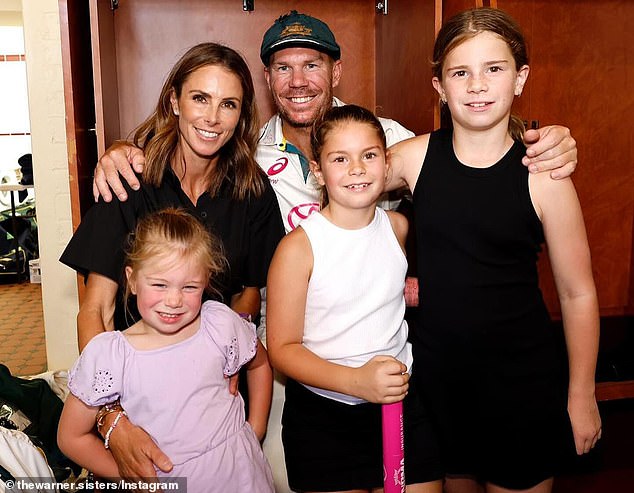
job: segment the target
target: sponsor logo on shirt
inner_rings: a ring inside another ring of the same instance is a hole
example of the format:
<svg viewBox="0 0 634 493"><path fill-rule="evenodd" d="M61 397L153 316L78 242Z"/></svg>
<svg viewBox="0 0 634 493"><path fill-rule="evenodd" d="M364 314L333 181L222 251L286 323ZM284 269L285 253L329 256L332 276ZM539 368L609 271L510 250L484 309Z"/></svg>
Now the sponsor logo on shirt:
<svg viewBox="0 0 634 493"><path fill-rule="evenodd" d="M281 157L276 160L274 164L268 168L267 173L268 176L272 176L276 175L280 173L285 169L288 164L288 158L284 157Z"/></svg>
<svg viewBox="0 0 634 493"><path fill-rule="evenodd" d="M289 213L287 217L288 223L293 231L300 223L300 222L308 217L313 213L319 211L319 203L311 203L300 204L292 208Z"/></svg>

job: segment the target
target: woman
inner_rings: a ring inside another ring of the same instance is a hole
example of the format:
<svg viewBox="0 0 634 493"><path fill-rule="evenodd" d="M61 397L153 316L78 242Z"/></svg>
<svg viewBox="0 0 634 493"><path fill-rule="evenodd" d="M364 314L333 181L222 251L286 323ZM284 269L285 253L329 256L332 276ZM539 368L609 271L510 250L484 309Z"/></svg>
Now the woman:
<svg viewBox="0 0 634 493"><path fill-rule="evenodd" d="M106 330L123 329L135 322L120 302L125 242L138 220L149 212L169 207L182 207L197 218L214 234L222 240L229 267L221 283L221 300L245 317L258 315L260 305L259 289L265 285L268 266L275 248L284 231L275 194L254 160L258 129L254 90L248 66L239 54L230 48L213 43L202 43L188 50L172 69L163 85L155 111L134 133L134 143L145 151L146 161L140 191L128 190L130 201L111 203L100 202L90 209L61 257L61 261L85 276L86 287L78 316L78 336L80 351L95 334ZM262 393L257 389L258 395L250 395L250 420L260 438L264 433L270 400L270 391Z"/></svg>

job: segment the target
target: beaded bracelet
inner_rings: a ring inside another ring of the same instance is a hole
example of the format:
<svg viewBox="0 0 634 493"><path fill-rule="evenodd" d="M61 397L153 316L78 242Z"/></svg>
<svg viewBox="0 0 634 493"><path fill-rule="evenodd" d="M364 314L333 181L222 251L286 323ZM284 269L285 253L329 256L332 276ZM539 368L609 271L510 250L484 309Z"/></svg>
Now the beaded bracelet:
<svg viewBox="0 0 634 493"><path fill-rule="evenodd" d="M102 432L102 428L105 423L104 423L106 416L112 413L116 412L123 411L123 409L120 404L119 400L115 401L115 402L102 406L99 410L96 416L96 420L97 430L100 434Z"/></svg>
<svg viewBox="0 0 634 493"><path fill-rule="evenodd" d="M119 411L113 422L107 432L104 439L104 445L105 449L109 449L109 443L110 437L113 431L116 427L120 420L122 416L127 416L126 412L124 410L120 410L122 411Z"/></svg>

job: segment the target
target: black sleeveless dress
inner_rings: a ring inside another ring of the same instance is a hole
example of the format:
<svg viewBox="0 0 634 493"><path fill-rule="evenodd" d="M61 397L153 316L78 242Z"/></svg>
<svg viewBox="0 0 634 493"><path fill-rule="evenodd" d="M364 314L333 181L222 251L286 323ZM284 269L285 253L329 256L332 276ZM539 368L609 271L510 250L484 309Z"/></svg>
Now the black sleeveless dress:
<svg viewBox="0 0 634 493"><path fill-rule="evenodd" d="M420 299L416 318L409 329L414 349L414 372L419 378L421 394L436 426L446 471L450 475L473 475L507 488L527 488L554 474L559 455L574 448L566 407L565 350L558 332L553 328L539 288L536 263L544 238L542 227L530 200L527 169L520 163L526 149L517 142L499 162L485 169L468 167L459 162L454 153L451 130L440 130L432 134L424 163L413 195Z"/></svg>

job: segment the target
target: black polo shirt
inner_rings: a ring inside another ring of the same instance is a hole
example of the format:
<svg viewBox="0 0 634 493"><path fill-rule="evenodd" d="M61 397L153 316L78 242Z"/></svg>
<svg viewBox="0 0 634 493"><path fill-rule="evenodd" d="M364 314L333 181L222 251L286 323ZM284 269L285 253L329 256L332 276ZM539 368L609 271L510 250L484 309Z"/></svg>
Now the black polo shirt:
<svg viewBox="0 0 634 493"><path fill-rule="evenodd" d="M124 317L121 302L124 260L124 247L138 220L148 213L170 207L182 207L202 222L209 231L221 239L230 268L220 281L223 302L229 304L231 296L241 291L244 286L253 287L265 287L268 267L277 244L285 234L277 199L268 179L264 178L265 190L261 197L249 197L243 200L236 200L231 197L231 184L226 179L217 196L212 197L206 191L194 205L182 189L179 180L168 166L161 186L155 187L142 183L140 190L134 191L127 187L128 200L122 203L116 199L109 203L99 201L88 210L59 260L86 277L89 272L96 272L113 280L120 285L115 322L116 329L124 329L134 321Z"/></svg>

